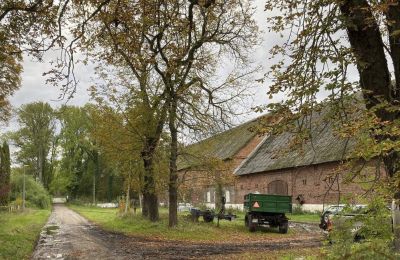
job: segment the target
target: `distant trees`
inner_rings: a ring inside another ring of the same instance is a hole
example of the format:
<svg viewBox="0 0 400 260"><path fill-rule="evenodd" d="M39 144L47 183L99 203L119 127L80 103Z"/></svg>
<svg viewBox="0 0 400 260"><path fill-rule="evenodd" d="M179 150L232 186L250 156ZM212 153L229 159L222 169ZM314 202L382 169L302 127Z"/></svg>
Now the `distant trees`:
<svg viewBox="0 0 400 260"><path fill-rule="evenodd" d="M92 122L89 117L87 109L82 107L66 106L62 106L57 112L57 117L60 127L59 142L59 146L61 149L61 158L59 163L57 176L59 181L64 180L69 196L74 198L83 193L87 194L83 188L85 181L82 181L85 176L89 161L92 157L88 154L92 151L92 143L89 137L89 131ZM93 171L88 175L93 176Z"/></svg>
<svg viewBox="0 0 400 260"><path fill-rule="evenodd" d="M52 179L52 160L54 159L57 139L55 134L56 120L54 111L48 103L40 102L36 102L24 105L17 111L18 121L21 128L12 135L12 139L15 145L20 149L17 155L17 161L24 165L29 165L35 178L47 188Z"/></svg>
<svg viewBox="0 0 400 260"><path fill-rule="evenodd" d="M7 205L9 201L10 192L11 188L10 183L11 167L11 163L10 152L8 143L5 140L2 145L0 147L0 206L5 205Z"/></svg>

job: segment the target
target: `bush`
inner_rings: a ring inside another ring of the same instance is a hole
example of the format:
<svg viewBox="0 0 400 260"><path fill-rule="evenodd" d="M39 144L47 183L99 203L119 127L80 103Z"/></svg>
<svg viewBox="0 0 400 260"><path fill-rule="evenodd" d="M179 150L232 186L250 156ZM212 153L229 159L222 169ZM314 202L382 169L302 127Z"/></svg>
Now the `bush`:
<svg viewBox="0 0 400 260"><path fill-rule="evenodd" d="M26 194L26 206L33 207L41 208L42 209L51 207L51 198L49 194L45 188L39 183L34 180L32 176L27 175L25 176ZM18 199L18 198L22 198L23 188L23 175L16 173L11 175L11 200L14 201Z"/></svg>
<svg viewBox="0 0 400 260"><path fill-rule="evenodd" d="M392 247L393 237L391 222L391 215L386 202L383 198L377 196L369 202L368 207L360 212L365 214L357 214L353 217L349 218L337 216L333 218L333 230L330 234L330 239L333 245L328 249L327 259L398 259L399 255L395 255ZM349 205L343 211L343 213L350 212L354 212Z"/></svg>

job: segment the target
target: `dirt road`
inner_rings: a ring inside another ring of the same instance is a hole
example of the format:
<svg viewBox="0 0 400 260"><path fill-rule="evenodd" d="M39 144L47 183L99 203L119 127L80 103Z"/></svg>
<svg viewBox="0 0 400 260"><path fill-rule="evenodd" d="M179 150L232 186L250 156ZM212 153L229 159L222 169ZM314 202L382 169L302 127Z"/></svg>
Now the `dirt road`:
<svg viewBox="0 0 400 260"><path fill-rule="evenodd" d="M307 235L295 238L280 239L272 241L251 241L244 243L200 243L169 241L146 239L139 237L126 236L122 234L109 232L103 230L97 226L92 224L81 216L63 205L55 205L48 222L43 230L37 246L33 255L33 259L111 259L115 260L120 259L188 259L211 258L227 254L232 254L253 251L263 251L296 248L313 247L321 245L319 235L315 232L311 232Z"/></svg>

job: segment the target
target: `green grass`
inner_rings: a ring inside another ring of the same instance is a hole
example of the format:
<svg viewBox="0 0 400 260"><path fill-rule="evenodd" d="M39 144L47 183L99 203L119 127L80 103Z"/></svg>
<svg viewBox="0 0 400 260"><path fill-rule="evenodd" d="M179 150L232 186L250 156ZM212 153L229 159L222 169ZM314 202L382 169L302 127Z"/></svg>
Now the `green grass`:
<svg viewBox="0 0 400 260"><path fill-rule="evenodd" d="M288 214L287 217L292 221L310 223L319 223L320 221L320 216L319 214L315 214L308 213L304 214Z"/></svg>
<svg viewBox="0 0 400 260"><path fill-rule="evenodd" d="M117 213L118 209L104 209L100 208L71 205L70 207L88 219L107 230L121 232L130 235L147 237L156 239L194 241L215 242L236 242L254 240L267 240L273 238L291 237L296 235L293 230L289 230L289 234L282 234L278 233L277 229L260 231L254 233L250 233L244 224L244 215L240 213L239 218L231 222L224 220L220 220L220 227L216 227L216 220L212 223L205 223L201 220L197 223L192 223L186 216L189 212L179 214L179 225L175 228L168 228L167 220L168 214L166 209L160 209L160 217L161 221L154 223L142 218L140 214L126 217L119 217Z"/></svg>
<svg viewBox="0 0 400 260"><path fill-rule="evenodd" d="M50 215L50 210L37 210L29 209L23 213L8 213L0 212L0 259L29 259L32 253L41 230Z"/></svg>

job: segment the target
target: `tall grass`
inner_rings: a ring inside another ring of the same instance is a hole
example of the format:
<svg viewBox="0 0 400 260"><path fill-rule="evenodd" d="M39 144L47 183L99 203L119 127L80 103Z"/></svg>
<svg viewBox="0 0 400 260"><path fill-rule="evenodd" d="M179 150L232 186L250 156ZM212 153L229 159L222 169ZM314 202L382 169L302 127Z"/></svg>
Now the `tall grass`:
<svg viewBox="0 0 400 260"><path fill-rule="evenodd" d="M29 209L22 213L10 213L0 212L0 259L29 259L33 251L41 230L50 215L50 210L37 210Z"/></svg>

